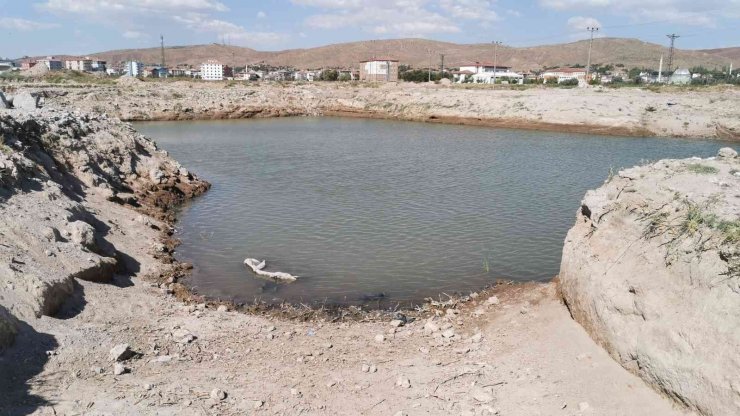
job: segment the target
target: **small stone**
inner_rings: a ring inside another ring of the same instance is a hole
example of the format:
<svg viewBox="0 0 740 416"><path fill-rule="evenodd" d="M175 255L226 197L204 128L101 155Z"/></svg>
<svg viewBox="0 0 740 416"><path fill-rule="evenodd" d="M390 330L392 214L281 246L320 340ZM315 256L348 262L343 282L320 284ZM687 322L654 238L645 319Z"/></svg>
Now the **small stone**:
<svg viewBox="0 0 740 416"><path fill-rule="evenodd" d="M253 402L253 407L254 409L258 409L264 406L264 402L260 400L257 400Z"/></svg>
<svg viewBox="0 0 740 416"><path fill-rule="evenodd" d="M276 330L276 327L274 326L269 326L265 329L269 332L272 332Z"/></svg>
<svg viewBox="0 0 740 416"><path fill-rule="evenodd" d="M411 387L411 383L409 379L403 376L399 376L397 379L396 384L397 387L405 388L409 388Z"/></svg>
<svg viewBox="0 0 740 416"><path fill-rule="evenodd" d="M498 305L499 303L499 299L496 297L498 296L492 296L488 298L486 302L490 305Z"/></svg>
<svg viewBox="0 0 740 416"><path fill-rule="evenodd" d="M370 366L366 364L363 364L361 370L366 373L369 372L370 368Z"/></svg>
<svg viewBox="0 0 740 416"><path fill-rule="evenodd" d="M225 399L226 398L226 394L223 390L216 388L214 388L210 393L210 397L215 400L221 401Z"/></svg>
<svg viewBox="0 0 740 416"><path fill-rule="evenodd" d="M404 322L401 320L393 319L395 320L390 321L390 325L395 328L396 328L400 327L404 325Z"/></svg>
<svg viewBox="0 0 740 416"><path fill-rule="evenodd" d="M94 374L102 374L104 373L104 369L101 367L92 367L91 370Z"/></svg>
<svg viewBox="0 0 740 416"><path fill-rule="evenodd" d="M432 332L436 332L440 330L439 326L433 322L429 321L424 325L424 329L429 331Z"/></svg>
<svg viewBox="0 0 740 416"><path fill-rule="evenodd" d="M588 409L589 409L590 405L586 402L580 402L578 406L580 412L582 412Z"/></svg>
<svg viewBox="0 0 740 416"><path fill-rule="evenodd" d="M402 411L399 411L395 413L394 416L407 416L407 414Z"/></svg>
<svg viewBox="0 0 740 416"><path fill-rule="evenodd" d="M128 372L128 369L123 365L119 363L115 363L113 371L114 375L121 375Z"/></svg>
<svg viewBox="0 0 740 416"><path fill-rule="evenodd" d="M42 235L46 240L54 242L58 241L61 237L59 233L55 228L51 227L45 227L42 231Z"/></svg>
<svg viewBox="0 0 740 416"><path fill-rule="evenodd" d="M446 329L442 334L443 337L446 338L451 338L455 336L455 333L453 329Z"/></svg>
<svg viewBox="0 0 740 416"><path fill-rule="evenodd" d="M324 343L324 347L325 349L329 349L333 348L333 344L329 343L325 344Z"/></svg>
<svg viewBox="0 0 740 416"><path fill-rule="evenodd" d="M228 312L229 309L228 308L226 305L219 305L217 309L218 312Z"/></svg>
<svg viewBox="0 0 740 416"><path fill-rule="evenodd" d="M493 400L493 396L489 393L482 389L478 388L474 390L472 395L475 400L482 403L487 403Z"/></svg>
<svg viewBox="0 0 740 416"><path fill-rule="evenodd" d="M376 373L377 371L377 367L374 365L370 365L369 370L370 373Z"/></svg>
<svg viewBox="0 0 740 416"><path fill-rule="evenodd" d="M118 344L111 349L109 353L109 359L112 361L124 361L134 356L135 354L130 348L129 344Z"/></svg>
<svg viewBox="0 0 740 416"><path fill-rule="evenodd" d="M480 343L482 339L482 335L481 333L477 333L470 337L471 342L476 343Z"/></svg>
<svg viewBox="0 0 740 416"><path fill-rule="evenodd" d="M152 389L154 385L146 383L148 384L144 384L143 388L148 391Z"/></svg>
<svg viewBox="0 0 740 416"><path fill-rule="evenodd" d="M296 396L300 396L301 394L301 393L298 389L294 388L291 388L290 393L291 391L291 395Z"/></svg>
<svg viewBox="0 0 740 416"><path fill-rule="evenodd" d="M375 336L375 341L378 342L384 342L385 340L385 336L383 334L379 334Z"/></svg>

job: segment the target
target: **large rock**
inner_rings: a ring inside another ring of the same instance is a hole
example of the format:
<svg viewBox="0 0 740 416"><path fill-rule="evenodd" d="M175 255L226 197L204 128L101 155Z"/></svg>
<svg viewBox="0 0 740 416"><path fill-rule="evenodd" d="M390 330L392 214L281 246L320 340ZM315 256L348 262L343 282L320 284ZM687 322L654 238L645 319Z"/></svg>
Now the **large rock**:
<svg viewBox="0 0 740 416"><path fill-rule="evenodd" d="M17 109L30 110L36 109L41 107L42 103L39 95L34 93L25 92L21 92L14 97L13 103L13 107Z"/></svg>
<svg viewBox="0 0 740 416"><path fill-rule="evenodd" d="M682 404L708 415L740 415L740 197L740 179L733 174L740 169L740 160L725 150L718 160L665 160L651 165L624 170L598 189L587 193L577 214L576 224L566 237L559 279L561 293L574 318L623 366L638 375L655 388Z"/></svg>
<svg viewBox="0 0 740 416"><path fill-rule="evenodd" d="M11 108L11 104L6 97L2 91L0 91L0 109L7 109Z"/></svg>
<svg viewBox="0 0 740 416"><path fill-rule="evenodd" d="M4 349L11 345L17 332L17 322L13 316L0 304L0 353L2 353Z"/></svg>

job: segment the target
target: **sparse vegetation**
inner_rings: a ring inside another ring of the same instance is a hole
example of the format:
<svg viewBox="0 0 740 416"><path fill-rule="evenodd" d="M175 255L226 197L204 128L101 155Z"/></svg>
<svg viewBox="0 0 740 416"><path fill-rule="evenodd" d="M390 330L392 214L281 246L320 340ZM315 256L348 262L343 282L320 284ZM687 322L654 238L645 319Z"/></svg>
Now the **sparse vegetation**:
<svg viewBox="0 0 740 416"><path fill-rule="evenodd" d="M715 174L719 172L717 168L699 163L689 164L686 169L690 172L698 174Z"/></svg>

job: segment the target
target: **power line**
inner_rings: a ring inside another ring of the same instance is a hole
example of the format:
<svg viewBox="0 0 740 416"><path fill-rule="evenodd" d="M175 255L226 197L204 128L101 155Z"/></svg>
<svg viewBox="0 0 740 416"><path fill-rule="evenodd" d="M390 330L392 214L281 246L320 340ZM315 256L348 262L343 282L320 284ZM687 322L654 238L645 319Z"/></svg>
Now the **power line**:
<svg viewBox="0 0 740 416"><path fill-rule="evenodd" d="M585 79L587 83L589 80L590 67L591 59L592 46L593 44L594 32L598 31L600 29L597 27L587 27L587 31L591 32L590 33L590 37L588 54L588 58L586 68L586 74Z"/></svg>
<svg viewBox="0 0 740 416"><path fill-rule="evenodd" d="M673 59L675 48L675 40L681 36L674 34L669 34L671 35L666 35L670 40L669 60L668 61L668 73L672 73L672 69Z"/></svg>

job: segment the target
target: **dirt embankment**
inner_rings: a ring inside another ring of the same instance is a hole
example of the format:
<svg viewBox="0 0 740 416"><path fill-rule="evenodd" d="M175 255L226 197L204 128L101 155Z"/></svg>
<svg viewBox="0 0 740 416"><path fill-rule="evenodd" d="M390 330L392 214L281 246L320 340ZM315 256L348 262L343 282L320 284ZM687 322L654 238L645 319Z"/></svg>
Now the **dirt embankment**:
<svg viewBox="0 0 740 416"><path fill-rule="evenodd" d="M27 110L0 110L0 219L0 234L2 241L0 248L0 300L7 313L21 319L54 315L75 290L76 279L108 283L116 273L136 273L142 269L137 252L128 252L125 241L120 247L109 239L110 234L153 236L141 229L166 232L169 225L149 220L149 215L161 220L170 219L172 207L205 191L209 185L189 172L128 125L101 115L76 114L50 109ZM7 320L0 327L0 344L7 345L16 325ZM134 213L133 209L139 212L133 222L123 222L109 213L130 211L130 218ZM156 235L144 247L156 245ZM164 254L168 247L152 247Z"/></svg>
<svg viewBox="0 0 740 416"><path fill-rule="evenodd" d="M107 101L117 90L52 91L44 95L50 108L29 111L0 110L0 280L0 393L0 414L299 414L624 415L682 415L688 413L658 394L617 364L573 321L555 296L553 285L506 286L493 294L471 293L469 302L444 304L416 320L400 315L394 321L284 320L233 312L228 307L180 302L174 295L176 284L158 281L171 273L168 208L204 191L209 186L127 125L98 112L102 108L120 116L125 111L156 116L184 97L161 98L166 91L133 90L142 97L134 108L130 97ZM244 96L253 98L248 108L257 109L277 91L269 90L234 97L235 106L246 106ZM281 97L292 110L308 112L314 100L296 101L292 92ZM210 110L221 95L192 92L192 101ZM94 112L73 112L74 106ZM305 86L305 96L315 93Z"/></svg>
<svg viewBox="0 0 740 416"><path fill-rule="evenodd" d="M522 90L479 88L465 88L461 86L398 84L377 85L336 83L284 84L228 84L179 81L172 83L140 82L133 85L47 88L49 94L63 93L50 102L91 111L105 112L129 121L154 120L231 119L262 117L331 115L409 120L417 121L613 135L740 139L740 90L730 87L691 91L669 89L659 92L635 88L614 89L604 88L573 89L535 88Z"/></svg>
<svg viewBox="0 0 740 416"><path fill-rule="evenodd" d="M562 293L575 319L621 364L664 393L708 416L740 414L740 161L735 150L726 147L713 159L663 160L650 165L624 170L599 189L587 192L576 222L566 238L559 280Z"/></svg>

